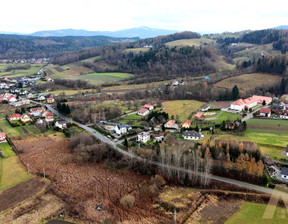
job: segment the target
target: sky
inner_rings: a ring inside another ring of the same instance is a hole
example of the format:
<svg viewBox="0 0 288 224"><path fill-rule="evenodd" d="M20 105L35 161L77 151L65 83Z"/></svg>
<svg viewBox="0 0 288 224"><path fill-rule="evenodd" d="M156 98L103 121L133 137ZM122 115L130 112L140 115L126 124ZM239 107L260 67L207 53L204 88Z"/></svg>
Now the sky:
<svg viewBox="0 0 288 224"><path fill-rule="evenodd" d="M288 25L288 0L243 0L239 1L227 0L127 0L54 0L45 1L35 0L10 0L8 1L1 1L0 26L0 31L4 31L26 33L32 33L36 31L47 30L66 29L70 28L75 29L83 29L93 31L112 31L136 27L143 26L181 31L193 31L203 33L219 33L228 31L232 32L244 30L256 30L269 28L281 25Z"/></svg>

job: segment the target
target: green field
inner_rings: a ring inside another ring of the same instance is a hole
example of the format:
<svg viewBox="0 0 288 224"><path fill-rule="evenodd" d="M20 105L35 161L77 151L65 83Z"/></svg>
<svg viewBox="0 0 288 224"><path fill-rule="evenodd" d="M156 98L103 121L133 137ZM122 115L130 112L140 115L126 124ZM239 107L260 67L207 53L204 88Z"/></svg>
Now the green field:
<svg viewBox="0 0 288 224"><path fill-rule="evenodd" d="M0 120L0 128L10 137L20 136L22 137L37 134L41 134L41 132L39 128L35 125L31 125L27 124L23 126L13 127L10 124L5 118L4 120Z"/></svg>
<svg viewBox="0 0 288 224"><path fill-rule="evenodd" d="M110 83L115 82L133 77L133 75L132 74L124 73L89 73L91 74L87 74L78 76L72 76L67 79L75 80L79 79L87 81L91 83L92 84L97 84Z"/></svg>
<svg viewBox="0 0 288 224"><path fill-rule="evenodd" d="M142 52L146 52L151 48L146 47L148 48L130 48L125 50L125 52L132 52L137 53Z"/></svg>
<svg viewBox="0 0 288 224"><path fill-rule="evenodd" d="M180 116L179 117L179 121L191 120L192 118L192 113L197 111L201 106L205 104L206 103L194 100L177 100L173 101L167 101L163 102L163 106L167 108L163 111L167 113L168 113L170 118L173 114L176 119L176 115Z"/></svg>
<svg viewBox="0 0 288 224"><path fill-rule="evenodd" d="M25 181L33 177L33 175L29 174L27 174L27 172L25 168L18 157L19 156L11 156L11 157L3 159L0 158L0 191L6 189L24 181Z"/></svg>
<svg viewBox="0 0 288 224"><path fill-rule="evenodd" d="M286 130L286 127L288 131L288 120L284 120L266 119L249 119L247 122L248 125L255 127L255 129L263 128L266 129L282 129L282 128Z"/></svg>
<svg viewBox="0 0 288 224"><path fill-rule="evenodd" d="M277 207L275 211L275 213L273 219L264 219L263 216L267 205L263 204L254 203L248 202L243 202L243 204L238 212L236 213L225 222L225 224L283 224L288 222L287 213L286 209L284 208Z"/></svg>
<svg viewBox="0 0 288 224"><path fill-rule="evenodd" d="M181 46L197 46L210 44L215 43L215 40L203 37L202 38L194 39L183 39L170 42L166 43L166 45L170 47Z"/></svg>
<svg viewBox="0 0 288 224"><path fill-rule="evenodd" d="M4 157L7 158L11 156L12 156L16 155L14 151L13 151L11 146L10 146L8 142L4 143L1 143L0 146L0 150L4 153Z"/></svg>
<svg viewBox="0 0 288 224"><path fill-rule="evenodd" d="M0 76L14 77L18 77L27 75L31 75L38 72L41 68L42 68L43 64L30 64L31 66L30 68L26 70L24 69L17 69L6 72L5 73L5 69L9 66L26 65L28 64L0 64Z"/></svg>
<svg viewBox="0 0 288 224"><path fill-rule="evenodd" d="M237 46L242 46L247 47L245 50L239 51L233 54L237 61L237 58L246 57L250 58L250 59L259 57L262 54L260 53L271 54L279 54L280 52L279 50L275 50L272 45L272 43L270 44L261 45L253 44L242 43L238 43Z"/></svg>

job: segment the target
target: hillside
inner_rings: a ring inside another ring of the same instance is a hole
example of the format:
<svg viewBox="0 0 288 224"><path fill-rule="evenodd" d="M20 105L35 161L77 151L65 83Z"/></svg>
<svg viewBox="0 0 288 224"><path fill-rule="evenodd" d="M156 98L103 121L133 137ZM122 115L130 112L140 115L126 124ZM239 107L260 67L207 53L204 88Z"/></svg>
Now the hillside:
<svg viewBox="0 0 288 224"><path fill-rule="evenodd" d="M68 36L105 36L121 38L130 38L134 37L145 38L151 38L162 35L167 35L178 32L174 30L169 30L153 28L145 27L136 27L134 28L115 31L92 31L84 30L68 29L54 30L44 31L40 31L30 34L32 36L48 37L55 36L59 37Z"/></svg>
<svg viewBox="0 0 288 224"><path fill-rule="evenodd" d="M62 55L68 52L79 51L88 48L116 44L135 41L139 38L118 38L102 36L84 37L36 37L20 35L8 35L0 34L0 59L10 59L29 58L36 57L34 58L47 57L53 57Z"/></svg>

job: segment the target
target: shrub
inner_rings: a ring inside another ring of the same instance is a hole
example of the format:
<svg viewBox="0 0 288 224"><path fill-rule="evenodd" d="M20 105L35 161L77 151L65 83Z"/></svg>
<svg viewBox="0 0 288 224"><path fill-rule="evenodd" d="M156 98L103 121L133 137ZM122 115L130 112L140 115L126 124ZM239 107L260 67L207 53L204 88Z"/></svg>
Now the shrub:
<svg viewBox="0 0 288 224"><path fill-rule="evenodd" d="M133 207L133 206L135 202L135 197L133 195L127 194L129 195L125 195L121 197L120 202L121 206L126 209L130 209L129 208Z"/></svg>

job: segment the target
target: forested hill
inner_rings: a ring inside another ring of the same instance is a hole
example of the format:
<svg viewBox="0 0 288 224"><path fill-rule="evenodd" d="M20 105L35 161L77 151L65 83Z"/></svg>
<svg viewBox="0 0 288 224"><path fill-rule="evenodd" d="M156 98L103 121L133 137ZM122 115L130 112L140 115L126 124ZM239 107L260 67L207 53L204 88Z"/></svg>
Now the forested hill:
<svg viewBox="0 0 288 224"><path fill-rule="evenodd" d="M63 55L69 52L79 51L88 48L100 46L104 46L114 44L129 42L138 40L140 38L118 38L103 36L81 37L74 36L62 37L37 37L18 35L10 35L0 34L0 59L9 59L30 58L34 57L38 58L43 57L55 57Z"/></svg>

